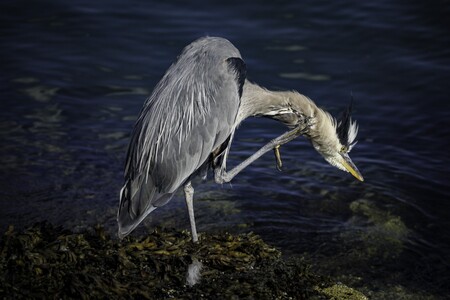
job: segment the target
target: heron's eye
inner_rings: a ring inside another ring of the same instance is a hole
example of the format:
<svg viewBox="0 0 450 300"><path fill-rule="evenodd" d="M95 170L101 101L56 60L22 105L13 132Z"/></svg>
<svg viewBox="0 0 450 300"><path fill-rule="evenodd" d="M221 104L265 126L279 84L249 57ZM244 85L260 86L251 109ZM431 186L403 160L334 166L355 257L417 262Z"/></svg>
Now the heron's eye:
<svg viewBox="0 0 450 300"><path fill-rule="evenodd" d="M348 150L349 149L345 146L342 146L340 150L341 153L346 153Z"/></svg>

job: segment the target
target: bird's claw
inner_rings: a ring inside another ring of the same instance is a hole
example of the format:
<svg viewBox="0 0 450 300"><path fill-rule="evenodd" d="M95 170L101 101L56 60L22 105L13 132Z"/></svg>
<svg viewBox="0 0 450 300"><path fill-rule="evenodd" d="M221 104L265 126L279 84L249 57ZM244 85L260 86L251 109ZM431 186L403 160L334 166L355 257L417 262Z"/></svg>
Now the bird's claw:
<svg viewBox="0 0 450 300"><path fill-rule="evenodd" d="M276 166L279 171L282 171L282 162L281 158L280 151L279 152L280 145L276 145L278 146L275 146L273 150L274 150L274 152L276 160Z"/></svg>

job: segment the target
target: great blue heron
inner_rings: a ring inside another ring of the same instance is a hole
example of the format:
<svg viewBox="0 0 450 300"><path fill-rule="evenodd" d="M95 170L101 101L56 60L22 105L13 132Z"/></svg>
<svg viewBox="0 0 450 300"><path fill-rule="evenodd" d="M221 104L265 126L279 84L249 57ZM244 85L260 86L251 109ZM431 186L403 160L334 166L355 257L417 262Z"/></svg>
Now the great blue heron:
<svg viewBox="0 0 450 300"><path fill-rule="evenodd" d="M238 50L227 39L216 37L203 37L185 47L176 61L172 64L145 103L135 124L127 153L124 177L125 183L120 193L120 204L118 213L119 237L126 236L150 213L157 208L166 204L180 188L183 186L189 215L193 242L198 240L194 217L193 200L194 190L190 182L194 175L204 174L211 167L214 171L214 176L217 183L229 182L238 173L263 154L273 149L277 158L277 165L280 166L278 147L301 135L307 137L318 152L333 166L350 173L362 181L362 176L347 154L354 144L358 129L356 122L352 121L349 108L340 120L336 121L330 114L317 107L315 103L305 96L295 91L286 91L278 92L270 91L246 80L246 66ZM271 141L247 159L230 171L226 170L227 158L236 128L242 121L251 116L265 116L282 122L291 129L287 132Z"/></svg>

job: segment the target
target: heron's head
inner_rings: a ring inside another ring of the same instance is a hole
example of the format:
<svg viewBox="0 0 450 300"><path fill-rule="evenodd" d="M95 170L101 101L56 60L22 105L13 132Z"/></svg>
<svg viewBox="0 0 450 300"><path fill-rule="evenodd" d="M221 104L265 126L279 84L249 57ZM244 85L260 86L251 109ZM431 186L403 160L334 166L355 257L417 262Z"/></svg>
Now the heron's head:
<svg viewBox="0 0 450 300"><path fill-rule="evenodd" d="M310 131L309 137L314 147L325 159L330 164L342 170L350 173L356 178L361 181L364 180L361 174L350 158L349 153L356 143L356 138L358 130L357 122L352 120L351 113L352 104L351 103L339 120L334 119L331 115L319 109L319 113L316 115L317 119Z"/></svg>

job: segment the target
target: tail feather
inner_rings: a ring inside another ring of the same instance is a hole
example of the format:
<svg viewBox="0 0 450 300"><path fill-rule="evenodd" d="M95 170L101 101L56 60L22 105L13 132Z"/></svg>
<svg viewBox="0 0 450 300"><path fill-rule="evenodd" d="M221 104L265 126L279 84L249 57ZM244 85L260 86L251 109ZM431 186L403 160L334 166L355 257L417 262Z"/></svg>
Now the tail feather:
<svg viewBox="0 0 450 300"><path fill-rule="evenodd" d="M118 233L119 238L121 239L125 237L135 229L145 218L149 214L158 207L159 207L165 204L173 197L173 193L159 193L149 176L147 183L139 182L141 178L139 177L133 180L128 179L120 192L120 202L117 220L119 226Z"/></svg>

